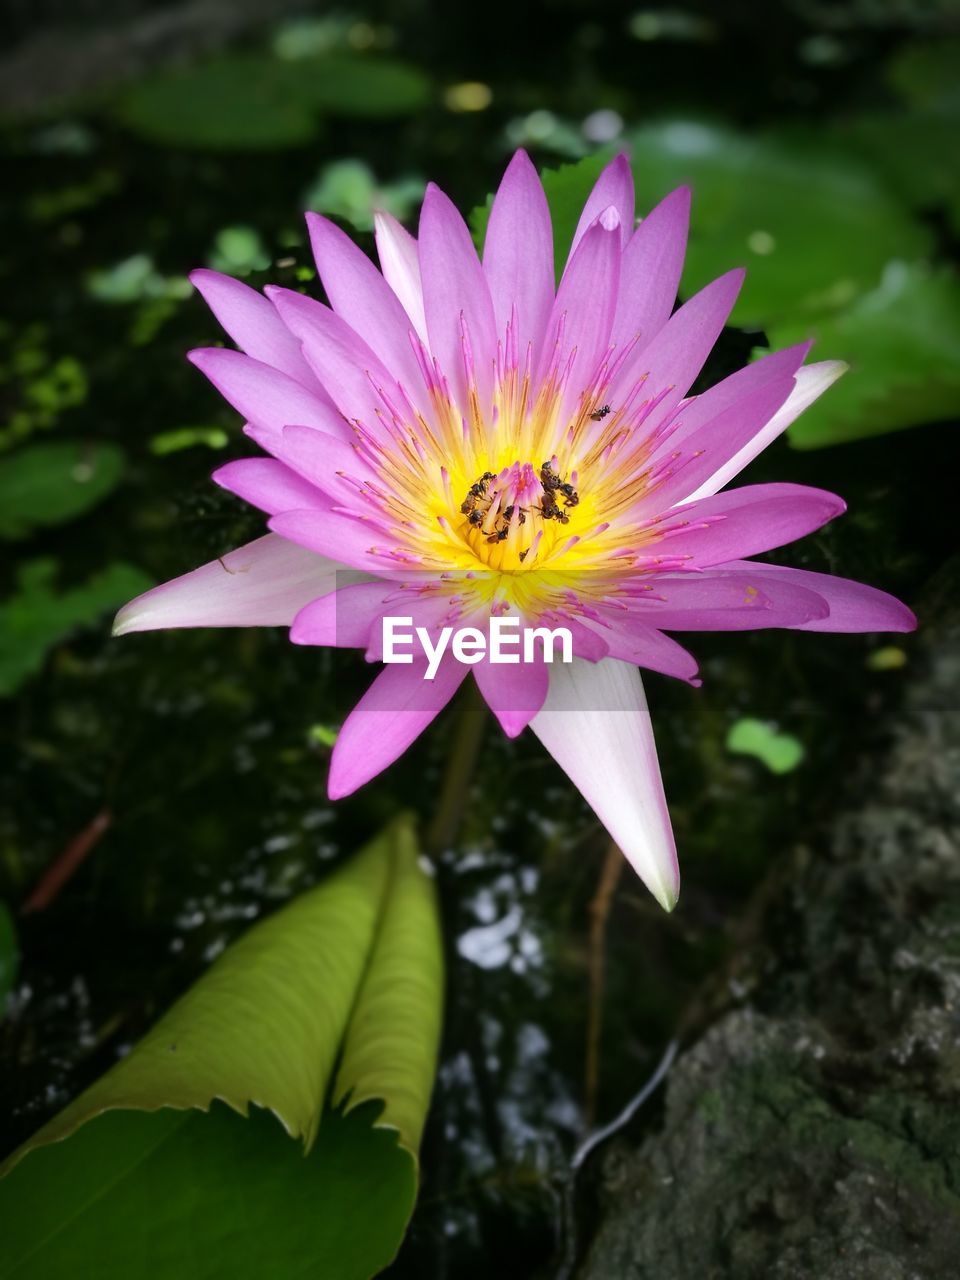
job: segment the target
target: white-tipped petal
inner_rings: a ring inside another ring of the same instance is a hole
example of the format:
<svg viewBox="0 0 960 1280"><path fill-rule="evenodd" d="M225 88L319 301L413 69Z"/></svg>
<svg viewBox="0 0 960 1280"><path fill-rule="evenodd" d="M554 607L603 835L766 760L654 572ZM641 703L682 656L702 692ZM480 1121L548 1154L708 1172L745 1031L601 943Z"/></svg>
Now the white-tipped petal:
<svg viewBox="0 0 960 1280"><path fill-rule="evenodd" d="M159 586L134 599L120 610L114 624L113 635L122 635L131 632L184 627L287 626L306 604L336 588L336 573L342 566L270 533L184 575Z"/></svg>
<svg viewBox="0 0 960 1280"><path fill-rule="evenodd" d="M697 489L685 502L689 502L715 494L743 470L748 464L774 441L789 425L845 372L848 366L843 361L831 360L803 366L795 374L795 386L784 403L757 434Z"/></svg>
<svg viewBox="0 0 960 1280"><path fill-rule="evenodd" d="M382 274L401 303L422 342L427 343L427 332L420 272L417 240L395 217L384 211L376 211L375 216L375 238Z"/></svg>
<svg viewBox="0 0 960 1280"><path fill-rule="evenodd" d="M622 852L665 911L673 910L679 894L679 872L674 839L663 789L650 718L639 672L633 665L610 658L594 663L575 658L571 664L554 663L550 669L550 687L544 707L531 721L531 727L551 755L579 789Z"/></svg>

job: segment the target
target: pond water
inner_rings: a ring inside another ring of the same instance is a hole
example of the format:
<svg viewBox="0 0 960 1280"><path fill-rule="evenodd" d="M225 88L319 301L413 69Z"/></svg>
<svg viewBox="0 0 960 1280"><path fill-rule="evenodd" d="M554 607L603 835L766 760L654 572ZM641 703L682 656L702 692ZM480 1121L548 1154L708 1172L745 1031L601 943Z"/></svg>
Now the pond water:
<svg viewBox="0 0 960 1280"><path fill-rule="evenodd" d="M465 209L483 202L518 137L544 166L570 159L597 135L628 133L655 115L710 112L745 130L761 125L782 135L880 102L889 58L924 31L867 20L853 5L827 27L816 5L781 6L760 34L742 5L643 12L568 4L548 21L498 6L435 21L402 4L351 17L329 47L369 43L416 66L432 85L425 107L385 109L380 119L327 107L299 138L229 149L143 123L119 89L3 126L0 141L11 199L2 213L4 455L44 441L116 446L123 475L102 502L69 520L10 533L3 571L8 599L24 566L54 560L48 590L70 591L120 563L160 582L259 534L261 518L207 481L213 466L247 451L236 418L182 357L186 349L220 340L215 321L181 283L190 268L215 261L253 282L305 283L311 271L300 213L308 191L364 209L364 178L328 166L361 160L409 214L423 178L436 178ZM910 639L761 633L691 638L705 681L698 691L652 675L647 683L684 874L681 906L666 917L628 869L618 876L594 817L529 734L511 743L487 723L455 837L436 856L448 956L448 1001L439 1082L424 1144L422 1198L392 1277L546 1276L558 1251L563 1183L574 1148L591 1124L609 1121L642 1087L706 979L718 980L753 891L787 846L815 834L909 673ZM370 678L353 653L292 647L282 632L185 632L109 639L109 610L123 590L59 635L43 591L17 606L18 642L38 649L33 671L10 677L0 748L0 896L14 915L21 965L0 1030L0 1093L7 1101L3 1154L102 1072L245 927L316 881L403 807L431 823L462 709L455 705L391 771L336 807L325 800L326 740ZM779 443L751 467L748 479L813 483L843 494L851 513L781 557L784 562L870 580L912 602L953 545L957 433L941 423L806 452ZM748 717L800 742L804 758L783 774L726 747L730 727ZM76 873L39 909L20 914L47 868L82 837L90 847ZM702 381L707 384L742 363L765 338L757 327L726 332ZM914 217L934 258L949 257L955 236L935 202ZM764 272L766 240L747 265Z"/></svg>

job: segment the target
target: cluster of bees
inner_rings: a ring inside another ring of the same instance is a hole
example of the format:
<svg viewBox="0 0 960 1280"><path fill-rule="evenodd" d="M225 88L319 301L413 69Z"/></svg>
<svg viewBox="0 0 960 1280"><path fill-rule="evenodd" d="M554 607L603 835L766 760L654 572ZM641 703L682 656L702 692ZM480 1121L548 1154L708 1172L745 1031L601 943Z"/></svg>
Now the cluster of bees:
<svg viewBox="0 0 960 1280"><path fill-rule="evenodd" d="M539 476L542 492L538 505L517 508L515 504L508 505L497 512L493 529L485 535L488 543L500 543L507 539L511 522L516 512L519 525L525 524L527 515L536 512L545 520L554 520L563 525L569 524L569 513L580 501L578 491L554 470L549 460L540 465ZM459 509L471 526L481 528L488 515L491 503L487 493L490 482L496 478L493 472L485 471L470 487ZM605 403L589 415L593 421L601 421L611 413L611 406ZM521 562L527 556L527 550L520 553Z"/></svg>
<svg viewBox="0 0 960 1280"><path fill-rule="evenodd" d="M543 492L539 511L544 519L555 519L565 526L569 521L568 511L579 504L579 496L576 489L553 471L549 460L541 466L539 477ZM561 509L557 499L562 498L565 506Z"/></svg>
<svg viewBox="0 0 960 1280"><path fill-rule="evenodd" d="M493 473L485 471L482 475L469 489L460 509L462 514L466 515L471 525L478 526L482 523L486 515L486 508L478 510L477 503L484 500L489 481L495 478ZM496 536L488 538L488 541L497 541Z"/></svg>
<svg viewBox="0 0 960 1280"><path fill-rule="evenodd" d="M510 523L516 511L519 525L524 525L528 513L539 513L545 521L554 519L565 526L569 521L569 511L579 503L579 496L576 489L554 472L550 460L541 465L539 475L542 491L539 505L519 508L512 504L505 507L497 513L493 530L485 537L488 543L504 542L508 536ZM487 486L495 477L493 473L484 472L482 476L471 486L460 508L462 514L466 515L469 523L474 526L482 525L489 511L489 503L486 499Z"/></svg>

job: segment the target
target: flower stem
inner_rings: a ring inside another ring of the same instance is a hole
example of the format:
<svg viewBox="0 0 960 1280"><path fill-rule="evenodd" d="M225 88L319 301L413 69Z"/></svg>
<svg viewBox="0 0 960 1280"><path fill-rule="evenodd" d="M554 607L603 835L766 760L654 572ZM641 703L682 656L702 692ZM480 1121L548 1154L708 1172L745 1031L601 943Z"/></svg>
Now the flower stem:
<svg viewBox="0 0 960 1280"><path fill-rule="evenodd" d="M486 724L486 706L475 682L471 678L464 687L452 746L441 787L439 803L426 834L425 847L428 853L435 856L443 852L456 838L462 819L468 792Z"/></svg>
<svg viewBox="0 0 960 1280"><path fill-rule="evenodd" d="M596 1105L599 1086L600 1066L600 1048L603 1028L606 958L606 937L610 913L625 862L623 855L617 845L611 841L607 848L597 889L588 909L590 917L589 994L586 1048L583 1122L587 1130L592 1129L596 1119Z"/></svg>

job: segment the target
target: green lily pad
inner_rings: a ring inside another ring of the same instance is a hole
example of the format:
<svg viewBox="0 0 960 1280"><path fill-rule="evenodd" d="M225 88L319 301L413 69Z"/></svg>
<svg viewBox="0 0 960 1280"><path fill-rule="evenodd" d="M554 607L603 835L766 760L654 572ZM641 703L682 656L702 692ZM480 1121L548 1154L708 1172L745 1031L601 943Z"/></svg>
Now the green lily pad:
<svg viewBox="0 0 960 1280"><path fill-rule="evenodd" d="M150 440L149 446L152 453L158 456L163 456L200 445L213 449L223 449L229 442L229 434L220 427L206 426L184 427L156 434Z"/></svg>
<svg viewBox="0 0 960 1280"><path fill-rule="evenodd" d="M244 224L222 228L216 235L213 249L208 260L208 265L215 270L236 276L247 276L253 271L265 270L271 263L270 255L258 231Z"/></svg>
<svg viewBox="0 0 960 1280"><path fill-rule="evenodd" d="M928 231L915 221L868 166L831 145L800 137L750 136L709 122L675 120L653 125L633 133L628 139L642 211L682 184L693 186L692 223L682 291L686 297L736 265L751 268L731 323L763 327L798 314L816 315L841 307L876 284L890 259L921 257L932 244ZM557 273L561 273L584 201L610 154L608 149L542 175L553 219ZM472 212L470 222L476 244L482 246L493 196Z"/></svg>
<svg viewBox="0 0 960 1280"><path fill-rule="evenodd" d="M324 113L367 118L386 118L410 114L427 106L432 93L432 81L418 67L394 58L345 52L333 52L313 59L302 59L284 64L291 79L297 83L303 96Z"/></svg>
<svg viewBox="0 0 960 1280"><path fill-rule="evenodd" d="M865 159L907 206L921 210L943 206L952 214L960 199L960 166L949 161L957 149L957 138L960 131L960 102L952 108L932 108L928 110L899 110L861 114L845 119L833 126L830 136L841 146ZM953 225L960 227L959 219Z"/></svg>
<svg viewBox="0 0 960 1280"><path fill-rule="evenodd" d="M226 54L194 66L160 72L135 83L116 105L116 112L124 124L150 141L166 145L211 149L261 150L300 145L314 139L319 127L313 101L283 75L283 64L264 54Z"/></svg>
<svg viewBox="0 0 960 1280"><path fill-rule="evenodd" d="M850 369L822 398L804 412L789 429L790 442L799 447L810 448L878 435L911 426L960 416L960 284L951 272L895 263L889 266L878 289L857 300L847 311L805 324L798 323L770 330L770 342L776 349L808 336L816 337L818 353L847 361Z"/></svg>
<svg viewBox="0 0 960 1280"><path fill-rule="evenodd" d="M584 134L581 123L563 118L543 108L537 109L508 121L504 130L505 138L511 148L535 149L540 152L547 152L566 161L577 161L594 153L594 146Z"/></svg>
<svg viewBox="0 0 960 1280"><path fill-rule="evenodd" d="M14 693L26 679L40 670L49 651L79 626L90 625L128 600L148 589L153 583L138 569L123 563L109 565L82 584L64 592L56 591L57 561L47 558L27 561L18 568L16 588L12 596L0 603L0 697Z"/></svg>
<svg viewBox="0 0 960 1280"><path fill-rule="evenodd" d="M389 1264L399 1244L416 1196L418 1146L432 1084L438 1042L442 979L441 948L433 884L421 869L410 825L404 819L392 825L344 868L255 928L229 949L127 1056L9 1159L0 1189L1 1277L39 1276L63 1280L85 1273L110 1280L141 1274L147 1258L151 1280L230 1276L238 1280L298 1276L329 1280L365 1280Z"/></svg>
<svg viewBox="0 0 960 1280"><path fill-rule="evenodd" d="M687 296L734 266L746 266L749 274L731 320L735 324L763 327L802 314L814 315L843 306L876 284L890 259L922 258L932 246L929 232L912 218L869 167L815 139L772 135L754 137L709 123L677 120L649 126L631 135L631 155L638 182L638 204L644 209L684 182L693 186L693 201L690 242L681 290Z"/></svg>
<svg viewBox="0 0 960 1280"><path fill-rule="evenodd" d="M726 740L727 750L733 753L749 755L759 760L773 773L783 774L794 770L803 760L805 753L802 743L790 734L779 733L766 722L751 718L742 718L731 727Z"/></svg>
<svg viewBox="0 0 960 1280"><path fill-rule="evenodd" d="M167 299L182 300L191 295L191 286L187 277L164 277L156 269L152 258L145 254L135 254L111 267L92 272L87 279L87 292L98 301L114 304L124 304L146 300Z"/></svg>
<svg viewBox="0 0 960 1280"><path fill-rule="evenodd" d="M343 14L334 14L320 17L308 16L292 18L281 24L275 31L272 38L272 49L277 57L290 60L310 58L336 50L350 47L351 29L356 25L356 19Z"/></svg>
<svg viewBox="0 0 960 1280"><path fill-rule="evenodd" d="M339 731L339 727L320 723L309 726L307 732L309 744L331 748L335 745Z"/></svg>
<svg viewBox="0 0 960 1280"><path fill-rule="evenodd" d="M120 448L111 444L70 441L45 443L28 446L0 459L0 539L20 539L37 528L60 524L82 514L96 505L113 491L121 479L125 465L125 456Z"/></svg>
<svg viewBox="0 0 960 1280"><path fill-rule="evenodd" d="M94 207L107 197L116 193L121 188L121 175L112 169L101 168L95 171L84 181L72 183L49 190L37 191L26 198L25 206L28 217L39 222L49 223L67 218Z"/></svg>
<svg viewBox="0 0 960 1280"><path fill-rule="evenodd" d="M163 71L133 84L113 109L128 128L159 144L216 150L267 150L302 145L316 137L325 114L389 118L417 111L428 102L432 89L430 80L418 68L396 59L341 51L287 61L267 53L228 53L189 67Z"/></svg>

